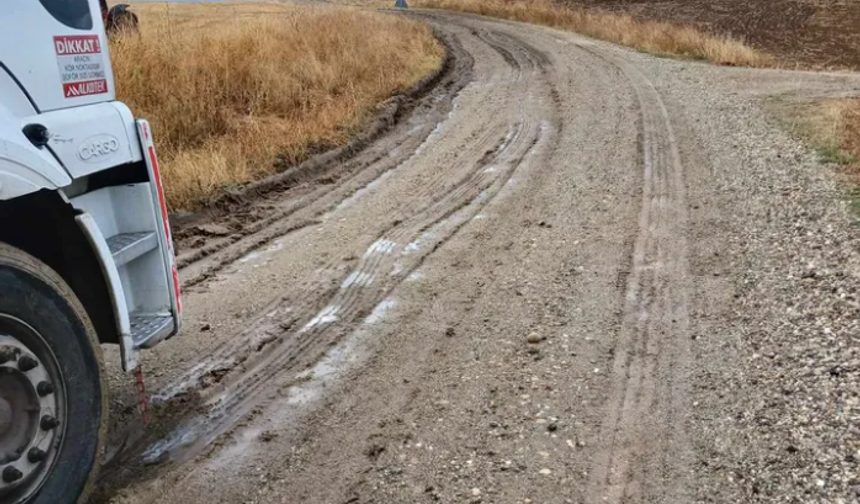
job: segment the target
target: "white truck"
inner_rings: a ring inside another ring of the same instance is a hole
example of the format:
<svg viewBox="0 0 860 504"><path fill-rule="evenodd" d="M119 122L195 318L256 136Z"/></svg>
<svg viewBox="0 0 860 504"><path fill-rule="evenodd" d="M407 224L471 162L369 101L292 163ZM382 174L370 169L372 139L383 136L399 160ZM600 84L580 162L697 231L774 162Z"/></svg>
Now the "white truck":
<svg viewBox="0 0 860 504"><path fill-rule="evenodd" d="M123 370L136 370L138 352L176 334L180 326L180 291L164 197L150 124L134 117L127 106L115 100L113 76L99 0L15 0L4 3L0 17L0 504L74 504L86 497L99 462L106 424L106 392L102 379L100 344L119 344Z"/></svg>

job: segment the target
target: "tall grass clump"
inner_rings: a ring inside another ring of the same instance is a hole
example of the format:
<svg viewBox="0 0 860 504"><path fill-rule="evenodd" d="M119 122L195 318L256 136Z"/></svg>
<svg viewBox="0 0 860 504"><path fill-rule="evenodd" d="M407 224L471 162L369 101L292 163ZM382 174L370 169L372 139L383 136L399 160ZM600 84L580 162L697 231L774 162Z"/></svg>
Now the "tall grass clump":
<svg viewBox="0 0 860 504"><path fill-rule="evenodd" d="M804 127L800 131L801 136L817 146L817 151L822 162L846 166L850 169L846 173L852 177L855 182L860 181L860 162L860 98L841 98L817 102L811 107L804 109Z"/></svg>
<svg viewBox="0 0 860 504"><path fill-rule="evenodd" d="M443 51L427 27L399 17L335 6L304 6L282 3L218 3L136 3L133 7L140 17L141 33L114 37L110 45L118 98L129 105L136 115L151 121L163 166L163 173L170 209L187 209L206 201L226 189L275 172L275 158L284 157L288 163L301 161L319 147L344 144L383 101L413 85L440 64Z"/></svg>
<svg viewBox="0 0 860 504"><path fill-rule="evenodd" d="M860 99L856 98L839 101L837 107L839 114L839 120L837 123L837 134L842 148L853 156L855 160L860 158Z"/></svg>
<svg viewBox="0 0 860 504"><path fill-rule="evenodd" d="M516 21L532 23L573 31L584 35L617 43L647 52L664 55L676 55L689 58L700 59L723 65L762 67L772 66L776 63L773 58L756 50L740 41L724 36L709 34L695 28L666 22L638 20L630 15L562 6L547 0L415 0L414 4L423 7L459 11Z"/></svg>

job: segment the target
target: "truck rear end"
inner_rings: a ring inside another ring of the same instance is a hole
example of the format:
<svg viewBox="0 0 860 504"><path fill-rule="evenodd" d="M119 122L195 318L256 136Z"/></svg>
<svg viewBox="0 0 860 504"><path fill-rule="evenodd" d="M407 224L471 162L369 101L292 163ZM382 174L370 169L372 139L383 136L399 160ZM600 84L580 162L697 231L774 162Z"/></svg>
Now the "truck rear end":
<svg viewBox="0 0 860 504"><path fill-rule="evenodd" d="M138 352L176 334L180 326L181 301L169 223L151 127L145 120L135 118L127 106L115 100L115 87L99 0L22 0L4 5L0 23L0 504L69 504L78 502L91 485L104 435L106 392L102 386L100 344L119 344L123 370L136 369Z"/></svg>

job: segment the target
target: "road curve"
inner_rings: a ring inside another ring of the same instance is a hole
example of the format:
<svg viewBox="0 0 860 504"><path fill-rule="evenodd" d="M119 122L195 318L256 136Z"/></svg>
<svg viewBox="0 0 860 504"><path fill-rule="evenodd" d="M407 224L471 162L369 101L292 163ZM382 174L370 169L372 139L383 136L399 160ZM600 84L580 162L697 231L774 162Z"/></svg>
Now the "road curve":
<svg viewBox="0 0 860 504"><path fill-rule="evenodd" d="M777 189L784 177L810 177L811 155L777 129L762 109L766 96L833 96L856 91L857 76L729 69L655 58L555 30L450 13L416 11L407 14L432 25L449 49L449 66L432 88L413 98L388 131L348 157L333 160L180 231L187 324L182 334L145 356L155 424L144 428L135 417L135 389L112 369L114 427L96 503L287 503L456 502L690 503L706 498L725 503L749 490L743 483L725 488L725 443L745 434L719 436L721 423L737 404L723 394L726 379L743 370L743 358L724 351L742 337L738 320L767 324L763 313L739 313L745 274L760 259L748 249L744 232L761 223L779 190L762 192L761 177Z"/></svg>

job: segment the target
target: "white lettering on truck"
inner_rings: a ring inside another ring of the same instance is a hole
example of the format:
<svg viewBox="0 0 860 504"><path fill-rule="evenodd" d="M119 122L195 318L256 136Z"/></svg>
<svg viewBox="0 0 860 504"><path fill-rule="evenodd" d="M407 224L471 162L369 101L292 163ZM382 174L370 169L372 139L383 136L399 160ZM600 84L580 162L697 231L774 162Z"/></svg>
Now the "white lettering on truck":
<svg viewBox="0 0 860 504"><path fill-rule="evenodd" d="M85 162L95 162L118 151L120 147L120 142L116 137L106 134L101 134L84 140L77 150L77 154L80 159Z"/></svg>
<svg viewBox="0 0 860 504"><path fill-rule="evenodd" d="M54 37L55 46L57 55L71 55L101 53L100 42L97 36L80 36Z"/></svg>

